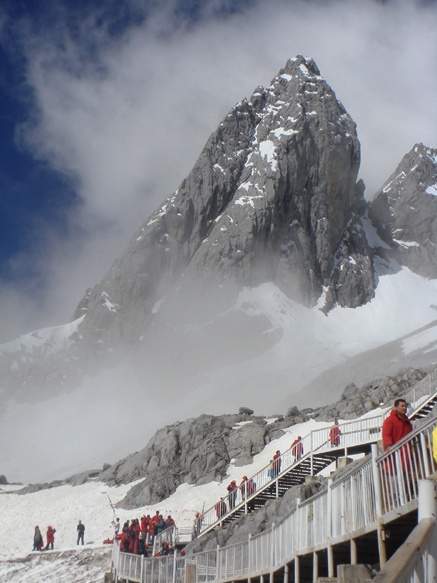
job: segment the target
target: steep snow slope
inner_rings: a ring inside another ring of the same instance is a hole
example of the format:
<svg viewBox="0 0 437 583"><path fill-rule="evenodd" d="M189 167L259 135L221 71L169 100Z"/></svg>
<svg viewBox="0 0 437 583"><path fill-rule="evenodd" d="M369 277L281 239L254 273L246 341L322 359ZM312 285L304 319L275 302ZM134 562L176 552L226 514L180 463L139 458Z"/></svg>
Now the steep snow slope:
<svg viewBox="0 0 437 583"><path fill-rule="evenodd" d="M80 486L64 485L25 495L15 494L16 486L0 486L0 515L2 519L2 528L0 532L0 580L16 583L28 583L32 581L51 581L58 580L64 583L73 583L81 581L102 581L104 571L109 569L109 558L102 558L103 540L112 535L111 522L114 516L110 501L115 505L133 484L112 488L100 482L90 482ZM331 424L311 421L286 429L282 437L269 443L262 452L255 456L252 464L241 467L230 466L227 478L221 483L214 482L200 486L181 485L171 497L156 505L116 511L121 521L160 511L164 516L171 514L180 528L192 528L195 512L211 507L226 490L229 479L236 479L238 484L244 474L250 476L268 464L277 448L284 452L298 435L304 436L312 430L325 427ZM56 529L55 548L60 554L50 551L35 558L31 551L34 527L38 524L44 534L49 524ZM86 525L85 547L76 549L76 526L79 519ZM90 551L95 556L94 565L89 555Z"/></svg>
<svg viewBox="0 0 437 583"><path fill-rule="evenodd" d="M291 405L312 406L316 397L320 405L336 399L349 382L364 383L408 365L424 365L436 362L437 326L397 342L399 338L433 322L437 315L433 305L437 304L437 281L424 279L403 267L395 273L380 274L375 298L366 305L353 309L337 307L326 315L317 308L308 309L290 300L270 283L241 293L238 301L239 311L230 310L229 317L236 319L239 314L253 323L257 315L264 314L256 329L256 338L261 347L256 358L244 356L246 348L237 334L228 338L219 353L221 361L212 372L204 371L189 387L175 377L174 384L163 380L149 393L143 391L150 379L134 373L128 362L88 379L74 392L62 392L47 400L30 403L11 402L5 412L0 427L0 467L9 480L36 481L60 478L75 472L101 466L142 447L160 426L203 413L218 414L237 410L242 405L270 414L285 412ZM202 353L201 343L198 350L199 368L211 355ZM168 357L173 363L184 349L180 343L178 355L169 347ZM312 381L314 386L300 395L299 390ZM361 364L356 364L360 354L364 355Z"/></svg>

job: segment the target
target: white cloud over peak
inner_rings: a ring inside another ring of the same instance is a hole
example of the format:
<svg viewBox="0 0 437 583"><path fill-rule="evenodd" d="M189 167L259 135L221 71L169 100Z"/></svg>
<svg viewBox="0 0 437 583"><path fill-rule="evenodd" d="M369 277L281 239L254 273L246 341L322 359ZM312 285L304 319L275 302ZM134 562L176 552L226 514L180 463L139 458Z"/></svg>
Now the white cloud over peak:
<svg viewBox="0 0 437 583"><path fill-rule="evenodd" d="M74 39L66 28L58 27L56 35L27 33L27 81L34 95L34 109L29 112L32 122L21 128L21 137L33 155L72 178L82 203L69 212L69 230L61 235L49 225L44 225L36 251L19 260L38 272L38 306L33 289L0 290L3 299L0 317L8 319L1 341L33 328L67 321L85 289L99 281L142 221L175 189L190 170L204 143L230 108L262 83L265 87L289 58L299 54L313 57L325 77L356 122L362 146L362 177L368 185L367 196L373 196L406 152L419 140L432 147L436 132L436 37L437 11L435 5L421 6L413 2L359 3L343 0L321 3L271 1L258 2L234 15L214 17L215 3L210 3L209 17L194 23L177 20L169 5L112 39L88 15ZM17 305L30 316L28 321L15 314Z"/></svg>

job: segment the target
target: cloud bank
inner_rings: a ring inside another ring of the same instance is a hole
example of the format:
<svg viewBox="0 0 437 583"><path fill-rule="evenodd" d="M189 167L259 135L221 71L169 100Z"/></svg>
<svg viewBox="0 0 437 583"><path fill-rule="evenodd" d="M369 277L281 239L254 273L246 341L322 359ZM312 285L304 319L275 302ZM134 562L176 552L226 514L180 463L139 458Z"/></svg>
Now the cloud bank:
<svg viewBox="0 0 437 583"><path fill-rule="evenodd" d="M67 11L56 19L56 29L46 22L43 29L32 26L32 20L22 23L20 42L15 49L25 58L25 79L31 94L28 123L21 125L16 139L36 158L65 175L77 192L77 203L67 210L67 228L61 232L53 223L35 226L36 246L28 253L12 258L22 272L34 274L19 285L4 280L0 285L2 330L0 341L5 341L31 329L67 321L86 288L100 280L140 223L175 189L189 171L206 140L233 104L250 95L258 84L267 85L288 58L301 54L314 58L323 74L356 122L362 147L361 176L367 184L367 195L370 199L409 149L418 141L435 147L437 111L436 40L437 11L435 4L421 5L413 2L359 3L343 0L328 2L273 2L254 2L227 16L217 10L218 2L206 2L203 17L192 20L174 11L171 2L163 8L148 8L147 17L127 25L116 36L97 24L96 15L89 11L72 32Z"/></svg>

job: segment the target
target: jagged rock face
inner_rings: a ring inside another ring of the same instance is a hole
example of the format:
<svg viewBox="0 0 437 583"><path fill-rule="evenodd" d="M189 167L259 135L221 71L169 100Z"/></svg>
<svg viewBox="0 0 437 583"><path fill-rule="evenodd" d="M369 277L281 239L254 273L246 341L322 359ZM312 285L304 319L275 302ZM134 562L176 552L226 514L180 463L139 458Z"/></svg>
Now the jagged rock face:
<svg viewBox="0 0 437 583"><path fill-rule="evenodd" d="M395 375L388 376L382 379L378 379L366 384L359 388L353 383L345 387L340 400L326 407L320 408L315 411L313 417L318 420L325 421L330 421L333 419L354 419L377 408L383 403L390 405L398 398L423 379L434 367L416 369L412 368L402 369Z"/></svg>
<svg viewBox="0 0 437 583"><path fill-rule="evenodd" d="M145 448L114 465L100 474L99 478L111 484L127 483L140 478L146 478L131 489L121 505L133 505L152 504L170 496L181 483L206 483L215 479L223 479L231 460L241 464L251 463L253 456L261 451L270 440L284 434L274 423L267 425L264 418L245 415L227 415L219 416L203 415L197 418L167 426L157 432Z"/></svg>
<svg viewBox="0 0 437 583"><path fill-rule="evenodd" d="M430 278L437 278L437 150L426 147L422 144L416 144L412 150L404 157L399 165L384 185L380 193L376 196L371 205L369 215L378 227L378 231L382 239L391 246L390 254L401 264L408 266L412 271Z"/></svg>
<svg viewBox="0 0 437 583"><path fill-rule="evenodd" d="M189 175L174 194L137 231L125 252L115 263L101 284L89 292L79 305L74 318L87 314L79 330L87 338L114 345L123 340L137 341L158 300L177 286L207 284L210 289L231 281L238 287L253 286L265 281L273 281L290 297L308 305L313 305L325 286L330 288L330 302L352 307L369 300L374 292L372 257L356 214L363 211L363 187L356 182L360 159L360 148L354 123L319 72L313 61L298 57L289 61L267 88L258 87L249 100L243 100L234 107L211 136Z"/></svg>

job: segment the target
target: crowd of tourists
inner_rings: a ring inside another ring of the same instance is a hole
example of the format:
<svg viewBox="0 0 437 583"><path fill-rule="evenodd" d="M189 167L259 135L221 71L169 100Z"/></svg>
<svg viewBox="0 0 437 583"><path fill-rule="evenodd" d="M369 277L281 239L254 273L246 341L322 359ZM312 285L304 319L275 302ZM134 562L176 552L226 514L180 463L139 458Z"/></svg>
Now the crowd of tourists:
<svg viewBox="0 0 437 583"><path fill-rule="evenodd" d="M129 553L147 556L152 556L155 538L165 530L170 529L159 551L153 556L165 556L173 553L174 531L175 521L170 515L165 519L158 509L154 516L144 515L139 519L126 520L122 527L119 518L113 520L114 538L120 541L120 550ZM382 432L383 447L385 452L412 430L412 425L406 414L408 405L404 399L397 399L390 414L383 423ZM238 486L236 480L232 480L227 487L228 494L226 498L221 497L215 506L216 515L218 520L236 507L239 492L240 500L244 501L256 492L257 486L253 479L244 476ZM46 531L46 546L41 530L37 524L35 528L33 543L33 551L53 550L55 538L56 529L49 525ZM273 479L281 473L282 462L281 454L278 449L270 461L268 469L268 476ZM342 434L336 419L329 433L329 440L331 447L339 447ZM291 452L295 460L299 460L304 452L301 436L298 436L290 446ZM194 521L193 530L194 537L199 536L204 516L203 513L196 512ZM77 545L84 544L85 527L80 519L77 526ZM409 451L405 445L402 452L402 469L404 473L409 464ZM394 462L390 460L386 465L386 470L391 476L397 472ZM112 539L103 542L112 543Z"/></svg>
<svg viewBox="0 0 437 583"><path fill-rule="evenodd" d="M146 556L151 556L155 538L166 529L170 529L168 540L163 543L159 551L153 556L164 556L172 553L173 539L173 528L176 524L170 514L165 520L159 510L153 516L147 515L143 515L140 519L136 518L125 521L122 528L119 517L113 522L114 530L114 538L120 541L120 547L121 551Z"/></svg>

